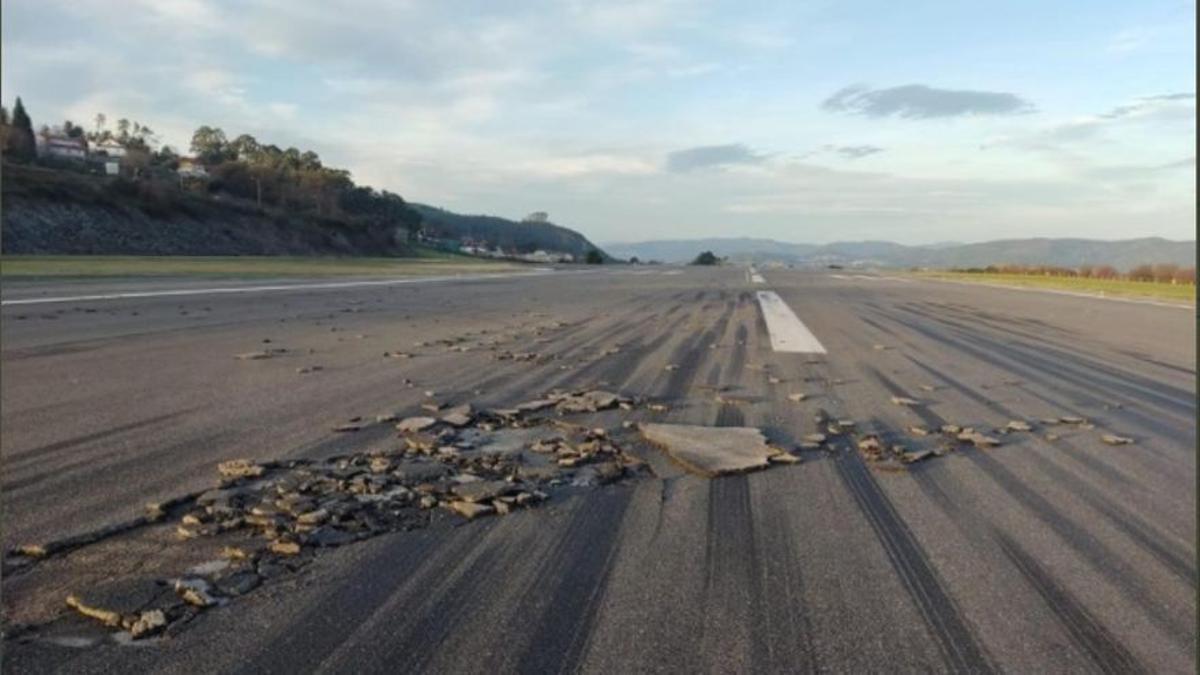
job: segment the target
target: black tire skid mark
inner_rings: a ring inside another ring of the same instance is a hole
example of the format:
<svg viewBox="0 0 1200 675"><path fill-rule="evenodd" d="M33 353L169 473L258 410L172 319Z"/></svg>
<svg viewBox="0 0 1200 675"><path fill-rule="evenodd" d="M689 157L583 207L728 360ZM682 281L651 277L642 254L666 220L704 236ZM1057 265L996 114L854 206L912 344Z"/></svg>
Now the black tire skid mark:
<svg viewBox="0 0 1200 675"><path fill-rule="evenodd" d="M1051 529L1063 542L1087 561L1145 613L1150 620L1180 645L1188 645L1195 636L1173 616L1168 614L1148 590L1132 566L1124 561L1106 545L1059 511L1044 497L1026 484L999 461L984 452L974 452L965 454L1008 494L1019 502L1035 517Z"/></svg>
<svg viewBox="0 0 1200 675"><path fill-rule="evenodd" d="M751 672L765 672L763 658L767 650L764 641L767 631L763 606L764 590L762 584L760 558L756 540L749 481L747 475L734 475L715 478L709 481L705 559L704 563L705 575L704 610L706 632L713 627L708 617L712 606L727 608L745 608L749 613L750 626L744 628L750 640Z"/></svg>
<svg viewBox="0 0 1200 675"><path fill-rule="evenodd" d="M625 512L631 500L632 490L618 487L588 496L589 503L578 505L556 548L539 566L545 572L538 577L549 577L558 572L560 578L532 633L536 639L522 653L517 671L532 673L565 673L578 671L587 652L596 620L620 546L620 532ZM517 612L518 616L525 616L532 612ZM540 594L541 587L532 592Z"/></svg>
<svg viewBox="0 0 1200 675"><path fill-rule="evenodd" d="M1195 556L1180 550L1155 528L1131 512L1111 504L1089 484L1045 458L1035 454L1027 454L1026 458L1037 463L1042 471L1070 488L1072 493L1101 514L1114 526L1144 548L1174 574L1195 588L1197 583L1195 567L1187 562L1189 558L1194 560ZM931 411L919 407L911 410L932 427L939 427L944 423L939 416ZM888 378L871 367L866 367L884 386L897 395L903 395L903 390ZM998 404L993 404L997 411L1011 417L1011 411ZM1054 517L1060 519L1066 518L1056 511ZM1018 496L1005 489L1011 496ZM988 462L996 461L989 457Z"/></svg>
<svg viewBox="0 0 1200 675"><path fill-rule="evenodd" d="M937 378L944 384L965 397L981 404L1000 415L1012 419L1019 419L1023 417L1010 409L983 396L962 382L913 358L912 363L925 372ZM1128 487L1138 487L1131 478L1118 469L1077 448L1063 439L1059 439L1055 445L1072 451L1067 455L1098 475L1112 482ZM1080 411L1068 410L1069 413L1083 415ZM1032 391L1030 395L1037 396Z"/></svg>
<svg viewBox="0 0 1200 675"><path fill-rule="evenodd" d="M1098 407L1109 402L1095 398L1096 387L1092 384L1085 384L1079 389L1068 389L1064 387L1061 379L1025 364L1021 359L1010 355L1005 358L997 357L1000 352L990 347L978 347L963 341L970 338L964 334L958 339L933 331L918 323L898 318L892 320L937 342L952 348L999 369L1019 375L1023 378L1036 382L1050 390L1061 394L1072 400L1079 406ZM1186 439L1187 432L1174 432L1169 428L1164 429L1163 422L1125 408L1111 412L1116 417L1120 417L1141 428L1167 437L1189 447L1194 444L1194 425L1190 440ZM1049 403L1057 403L1043 397L1038 397Z"/></svg>
<svg viewBox="0 0 1200 675"><path fill-rule="evenodd" d="M1160 383L1140 375L1116 368L1100 360L1087 358L1052 347L1042 342L1034 346L1021 342L997 340L972 330L970 326L944 317L933 316L909 310L925 319L938 322L954 330L961 340L972 342L980 349L1004 356L1050 381L1070 382L1084 391L1108 390L1117 396L1151 403L1155 406L1173 410L1180 414L1194 418L1196 409L1195 393Z"/></svg>
<svg viewBox="0 0 1200 675"><path fill-rule="evenodd" d="M990 546L985 554L991 555L992 546L998 546L1041 598L1081 655L1090 659L1100 670L1105 670L1109 663L1135 661L1125 646L1088 612L1081 602L1054 581L1045 570L1038 567L1039 573L1032 579L1028 573L1028 566L1022 566L1021 561L1012 559L1011 552L1016 545L1011 539L1000 540L1004 535L991 521L972 507L963 507L948 495L931 472L919 472L914 475L918 488L954 525L967 540L978 546Z"/></svg>
<svg viewBox="0 0 1200 675"><path fill-rule="evenodd" d="M735 309L735 305L727 304L726 308L712 327L707 331L696 334L679 345L672 354L670 362L678 367L667 377L662 396L668 400L677 401L684 397L691 381L696 377L699 367L709 350L707 346L721 337L724 333Z"/></svg>
<svg viewBox="0 0 1200 675"><path fill-rule="evenodd" d="M600 330L590 337L578 342L566 345L558 351L547 353L552 362L557 361L565 361L570 362L580 359L587 350L592 350L602 343L606 343L614 337L625 333L637 324L636 320L614 321L609 327ZM513 372L502 372L492 377L476 383L475 387L487 391L498 385L507 385L518 379Z"/></svg>
<svg viewBox="0 0 1200 675"><path fill-rule="evenodd" d="M1034 557L1022 549L1015 541L999 530L993 530L992 535L1008 559L1043 599L1070 635L1074 643L1084 650L1099 671L1114 674L1147 672L1138 659L1131 653L1067 591L1059 585Z"/></svg>
<svg viewBox="0 0 1200 675"><path fill-rule="evenodd" d="M979 643L950 595L945 589L920 545L881 489L857 452L850 448L844 448L834 455L834 463L839 475L875 532L900 580L925 621L943 657L945 665L954 673L996 672L996 668L983 646Z"/></svg>
<svg viewBox="0 0 1200 675"><path fill-rule="evenodd" d="M354 635L361 624L395 597L410 578L420 575L429 559L442 556L460 560L481 544L480 538L464 538L449 542L424 534L385 546L360 566L373 572L344 580L332 588L308 611L291 622L259 649L253 657L241 662L235 673L288 673L316 670L318 658L327 657ZM427 602L435 606L442 604L435 601L448 591L434 577L425 586ZM482 551L467 570L480 572L488 567L492 558ZM427 574L436 577L453 574L453 567L427 568ZM407 671L415 670L399 653ZM465 574L477 580L482 574ZM383 588L396 590L381 593Z"/></svg>
<svg viewBox="0 0 1200 675"><path fill-rule="evenodd" d="M911 395L891 379L872 366L863 365L862 370L877 381L893 396L909 397ZM921 419L923 423L929 427L931 431L939 429L945 422L941 416L924 406L907 406L906 410Z"/></svg>
<svg viewBox="0 0 1200 675"><path fill-rule="evenodd" d="M17 452L6 451L4 459L6 475L11 476L14 471L26 468L32 464L39 464L54 457L61 452L118 435L170 420L199 410L199 408L189 408L112 427L96 432L81 435Z"/></svg>

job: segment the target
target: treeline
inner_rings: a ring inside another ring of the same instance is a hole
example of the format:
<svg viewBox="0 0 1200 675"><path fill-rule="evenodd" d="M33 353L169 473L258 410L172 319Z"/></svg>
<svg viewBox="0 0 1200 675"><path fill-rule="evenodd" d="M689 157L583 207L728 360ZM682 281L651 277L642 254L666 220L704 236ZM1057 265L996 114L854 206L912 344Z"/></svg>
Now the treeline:
<svg viewBox="0 0 1200 675"><path fill-rule="evenodd" d="M1084 265L1076 268L1042 265L990 265L986 267L956 268L952 271L977 274L1005 274L1121 280L1192 285L1196 284L1196 268L1177 265L1169 264L1144 264L1136 266L1124 273L1109 265Z"/></svg>
<svg viewBox="0 0 1200 675"><path fill-rule="evenodd" d="M284 149L272 144L261 143L253 135L241 134L230 140L222 129L202 125L193 135L190 148L196 159L205 165L211 178L207 186L209 191L218 192L293 211L310 211L320 216L331 217L348 216L381 222L393 222L414 235L422 223L421 215L414 210L397 194L354 184L347 170L325 166L316 152L289 147Z"/></svg>

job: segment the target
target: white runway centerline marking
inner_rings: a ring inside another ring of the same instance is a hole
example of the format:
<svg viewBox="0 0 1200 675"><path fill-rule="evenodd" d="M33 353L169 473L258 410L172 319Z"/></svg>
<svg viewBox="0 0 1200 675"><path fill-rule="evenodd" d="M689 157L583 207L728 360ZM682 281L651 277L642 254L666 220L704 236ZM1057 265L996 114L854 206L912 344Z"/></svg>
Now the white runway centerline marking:
<svg viewBox="0 0 1200 675"><path fill-rule="evenodd" d="M758 291L756 293L768 330L773 350L779 352L825 354L826 350L816 337L800 320L786 303L773 291Z"/></svg>
<svg viewBox="0 0 1200 675"><path fill-rule="evenodd" d="M750 277L752 283L759 284L764 284L765 280L763 276L757 273L753 273Z"/></svg>
<svg viewBox="0 0 1200 675"><path fill-rule="evenodd" d="M0 301L1 306L127 299L223 294L332 289L424 283L447 281L465 281L504 278L512 278L553 274L551 270L537 270L528 272L405 278L401 279L377 280L346 282L332 282L208 288L194 289L180 289L153 291L135 291L103 294L13 299Z"/></svg>

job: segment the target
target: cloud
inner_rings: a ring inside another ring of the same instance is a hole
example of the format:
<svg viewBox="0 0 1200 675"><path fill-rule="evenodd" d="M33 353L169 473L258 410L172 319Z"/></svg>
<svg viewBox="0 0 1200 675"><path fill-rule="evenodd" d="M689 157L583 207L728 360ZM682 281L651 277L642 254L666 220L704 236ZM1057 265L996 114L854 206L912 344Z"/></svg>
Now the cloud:
<svg viewBox="0 0 1200 675"><path fill-rule="evenodd" d="M565 178L601 174L630 175L648 175L656 173L658 167L652 162L636 157L607 154L591 154L577 156L542 158L517 163L513 168L526 175L542 178Z"/></svg>
<svg viewBox="0 0 1200 675"><path fill-rule="evenodd" d="M1144 180L1153 178L1162 173L1195 167L1195 156L1163 163L1145 165L1135 164L1107 165L1090 167L1083 171L1084 175L1098 179L1123 181L1136 180Z"/></svg>
<svg viewBox="0 0 1200 675"><path fill-rule="evenodd" d="M667 155L666 162L666 169L671 172L682 173L704 168L743 164L756 164L762 162L766 157L751 150L743 144L729 144L727 145L700 146L672 152Z"/></svg>
<svg viewBox="0 0 1200 675"><path fill-rule="evenodd" d="M878 118L892 116L911 119L924 119L972 115L1025 113L1034 110L1032 104L1014 94L1002 92L939 89L919 84L911 84L883 89L870 89L863 85L852 85L839 90L822 103L822 109L833 112L842 112Z"/></svg>
<svg viewBox="0 0 1200 675"><path fill-rule="evenodd" d="M1192 156L1187 158L1162 164L1158 168L1163 169L1194 168L1196 164L1196 157Z"/></svg>
<svg viewBox="0 0 1200 675"><path fill-rule="evenodd" d="M1039 151L1056 151L1067 145L1099 141L1123 130L1139 127L1147 127L1160 132L1169 125L1173 130L1179 125L1195 127L1195 93L1181 92L1138 97L1127 103L1115 106L1103 113L1081 116L1022 134L1007 137L985 144L984 148L996 146L1007 146Z"/></svg>
<svg viewBox="0 0 1200 675"><path fill-rule="evenodd" d="M1106 119L1115 119L1142 115L1160 110L1166 106L1179 102L1191 101L1194 107L1195 92L1179 92L1181 93L1162 94L1137 98L1132 103L1114 107L1108 112L1097 116Z"/></svg>
<svg viewBox="0 0 1200 675"><path fill-rule="evenodd" d="M857 159L882 152L884 152L885 148L871 145L855 145L851 146L826 146L826 148L841 155L847 159Z"/></svg>

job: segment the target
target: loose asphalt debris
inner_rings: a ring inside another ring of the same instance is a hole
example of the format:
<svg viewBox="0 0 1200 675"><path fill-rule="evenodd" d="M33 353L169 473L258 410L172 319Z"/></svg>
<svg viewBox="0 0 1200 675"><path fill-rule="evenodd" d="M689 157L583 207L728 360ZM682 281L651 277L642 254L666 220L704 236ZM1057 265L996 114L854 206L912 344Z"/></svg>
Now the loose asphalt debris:
<svg viewBox="0 0 1200 675"><path fill-rule="evenodd" d="M554 392L508 409L477 410L470 405L437 406L437 416L413 416L396 423L397 438L391 447L318 460L300 459L272 462L232 459L217 464L218 481L214 488L162 504L148 504L146 515L122 527L64 542L24 545L7 553L5 572L26 571L47 558L118 535L158 528L162 539L178 547L191 547L190 556L206 556L200 548L210 548L215 559L192 567L182 574L168 564L148 564L142 573L159 577L121 578L67 595L65 604L76 613L115 631L119 642L170 634L198 614L300 568L322 549L346 545L383 534L425 527L434 521L501 516L547 502L557 490L609 484L638 473L643 463L626 448L638 438L623 425L613 432L569 422L571 414L633 409L643 402L601 389ZM368 424L358 418L336 428L345 431Z"/></svg>
<svg viewBox="0 0 1200 675"><path fill-rule="evenodd" d="M334 432L353 433L374 425L395 425L395 440L386 447L319 460L301 459L267 462L231 458L216 465L219 481L211 489L148 506L143 517L63 540L19 546L5 554L4 571L21 573L52 557L108 539L155 528L176 547L192 547L191 557L212 558L181 571L170 567L178 560L146 565L134 576L117 577L67 594L64 604L76 614L112 631L120 643L174 635L198 615L305 567L321 550L347 545L384 534L509 514L545 503L563 490L609 484L640 473L643 465L633 448L641 442L658 448L689 472L709 478L801 462L799 454L771 444L759 429L620 421L615 429L591 428L570 422L570 415L641 409L654 413L668 413L667 406L595 388L569 391L556 390L508 408L478 409L469 403L440 401L436 392L427 390L418 415L357 417L333 427ZM936 447L914 450L884 434L862 429L853 419L833 419L822 410L815 416L816 431L802 436L796 451L855 451L876 471L898 471L967 446L985 450L1000 446L1005 435L1035 431L1029 421L1013 420L990 431L948 423L936 428L915 424L906 429L912 437L936 440ZM490 348L498 361L545 361L556 357L498 349L499 336L468 344L465 337L415 343L414 347L458 352ZM1040 425L1094 429L1086 418L1068 415L1041 419ZM238 360L267 360L288 350L275 348L236 355ZM716 388L715 400L723 404L749 404L759 399L735 396ZM1107 432L1100 439L1108 445L1132 445L1133 439ZM916 399L893 395L892 404L911 408L924 404ZM388 351L383 357L409 359L416 354ZM795 404L809 400L804 392L786 395ZM620 353L618 345L601 350L600 357ZM322 366L305 366L298 373L318 372ZM768 373L771 385L785 381Z"/></svg>

